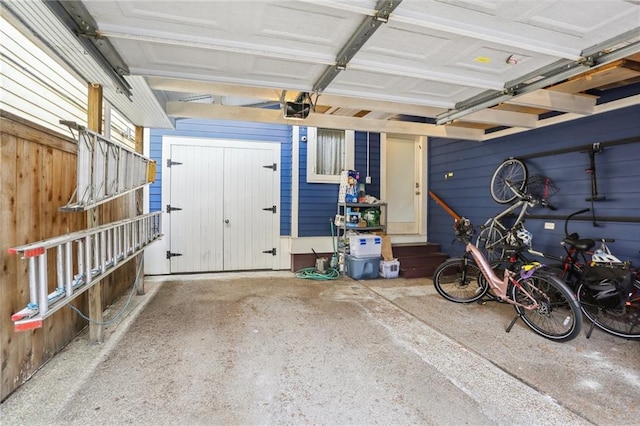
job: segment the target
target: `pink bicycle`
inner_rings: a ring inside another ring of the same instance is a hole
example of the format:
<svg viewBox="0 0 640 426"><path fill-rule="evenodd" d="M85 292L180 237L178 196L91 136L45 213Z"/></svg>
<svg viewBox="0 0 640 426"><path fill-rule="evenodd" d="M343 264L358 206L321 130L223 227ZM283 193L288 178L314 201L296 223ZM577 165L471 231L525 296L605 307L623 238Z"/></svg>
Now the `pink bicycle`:
<svg viewBox="0 0 640 426"><path fill-rule="evenodd" d="M467 219L461 218L455 225L457 238L466 243L466 250L462 257L449 259L440 265L434 273L433 280L437 292L446 299L458 303L468 303L481 300L491 288L493 294L491 298L514 305L517 315L505 329L508 333L519 318L536 333L550 340L562 342L575 338L581 331L583 320L579 304L573 292L558 278L545 270L539 262L532 262L504 270L504 274L501 279L491 267L489 262L479 249L470 242L473 228Z"/></svg>

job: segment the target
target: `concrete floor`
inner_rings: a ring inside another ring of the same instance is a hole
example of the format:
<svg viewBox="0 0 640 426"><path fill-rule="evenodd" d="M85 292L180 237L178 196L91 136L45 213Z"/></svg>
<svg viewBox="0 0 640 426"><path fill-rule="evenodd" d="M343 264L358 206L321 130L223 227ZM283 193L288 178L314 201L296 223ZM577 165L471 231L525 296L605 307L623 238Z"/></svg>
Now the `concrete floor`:
<svg viewBox="0 0 640 426"><path fill-rule="evenodd" d="M539 337L519 322L509 334L503 331L515 312L512 307L499 303L458 305L438 297L429 279L309 281L295 278L287 272L146 278L147 295L134 297L128 315L106 330L106 343L92 346L83 333L0 406L1 424L136 424L145 425L248 424L383 424L458 425L462 424L617 425L640 424L640 341L627 341L595 330L590 340L582 336L568 343L555 343Z"/></svg>

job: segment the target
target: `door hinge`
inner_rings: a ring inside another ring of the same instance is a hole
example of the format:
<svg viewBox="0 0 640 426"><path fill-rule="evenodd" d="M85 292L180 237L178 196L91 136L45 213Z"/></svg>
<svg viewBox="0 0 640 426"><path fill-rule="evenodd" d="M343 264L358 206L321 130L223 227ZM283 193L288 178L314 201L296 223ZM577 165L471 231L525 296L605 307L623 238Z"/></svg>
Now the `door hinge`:
<svg viewBox="0 0 640 426"><path fill-rule="evenodd" d="M184 163L172 161L171 159L167 159L166 163L167 167L172 167L174 165L181 165Z"/></svg>
<svg viewBox="0 0 640 426"><path fill-rule="evenodd" d="M176 257L184 255L181 253L173 253L169 251L166 251L166 259L171 259L172 257Z"/></svg>
<svg viewBox="0 0 640 426"><path fill-rule="evenodd" d="M266 165L262 167L264 168L268 168L273 170L274 172L277 171L277 165L278 164L274 163L271 165Z"/></svg>
<svg viewBox="0 0 640 426"><path fill-rule="evenodd" d="M172 207L171 205L167 205L166 207L166 211L167 213L171 213L173 211L178 211L182 210L182 208Z"/></svg>
<svg viewBox="0 0 640 426"><path fill-rule="evenodd" d="M274 256L276 256L276 248L273 248L270 250L263 251L261 252L266 254L269 253L273 255Z"/></svg>
<svg viewBox="0 0 640 426"><path fill-rule="evenodd" d="M264 208L261 210L267 211L271 211L275 214L277 211L276 205L274 205L271 207Z"/></svg>

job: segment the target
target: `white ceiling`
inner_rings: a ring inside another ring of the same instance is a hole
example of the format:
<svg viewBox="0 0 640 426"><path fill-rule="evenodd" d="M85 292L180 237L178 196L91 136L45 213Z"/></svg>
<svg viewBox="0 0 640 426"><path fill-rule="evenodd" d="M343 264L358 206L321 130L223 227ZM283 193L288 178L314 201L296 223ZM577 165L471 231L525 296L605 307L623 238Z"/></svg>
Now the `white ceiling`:
<svg viewBox="0 0 640 426"><path fill-rule="evenodd" d="M482 140L487 129L498 127L533 128L539 126L542 111L563 111L581 116L596 111L596 97L585 95L585 83L566 90L556 87L551 95L540 90L585 72L593 73L620 57L605 54L624 47L626 63L614 62L616 75L607 79L635 83L640 75L640 2L636 0L403 0L379 27L321 92L313 93L325 70L335 70L339 54L362 25L373 26L377 2L373 0L335 1L304 0L220 1L145 1L104 0L82 2L100 35L111 43L128 68L130 81L137 81L132 98L135 104L152 91L140 90L140 77L152 89L160 107L171 118L189 116L283 122L282 113L256 106L295 99L301 91L311 93L317 109L307 118L309 125L430 134ZM144 110L150 115L141 121L167 127L156 107L150 108L146 99ZM517 88L528 85L531 93L520 95L519 91L502 96L504 88ZM423 123L400 123L401 114L422 117ZM602 58L594 66L576 65L592 54ZM434 122L450 123L455 112L460 112L458 120L445 126ZM531 84L543 76L549 77L538 87ZM23 10L16 2L9 2L15 10ZM553 77L565 68L567 73Z"/></svg>

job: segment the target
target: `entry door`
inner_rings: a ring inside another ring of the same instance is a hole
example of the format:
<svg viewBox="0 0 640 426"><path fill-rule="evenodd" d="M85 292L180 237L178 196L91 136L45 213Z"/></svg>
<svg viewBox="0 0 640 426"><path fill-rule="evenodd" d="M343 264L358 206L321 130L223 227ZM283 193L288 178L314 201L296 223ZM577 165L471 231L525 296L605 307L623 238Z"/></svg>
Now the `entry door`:
<svg viewBox="0 0 640 426"><path fill-rule="evenodd" d="M261 269L272 269L275 253L275 245L273 236L274 222L278 215L279 203L274 196L274 178L276 165L271 151L264 149L248 149L226 148L225 153L224 220L224 270Z"/></svg>
<svg viewBox="0 0 640 426"><path fill-rule="evenodd" d="M279 192L275 186L280 184L273 166L279 156L278 147L271 144L257 144L260 148L248 144L244 147L233 147L179 144L172 144L170 151L171 160L169 209L170 231L170 272L178 273L264 269L272 269L276 255L274 251L279 232Z"/></svg>
<svg viewBox="0 0 640 426"><path fill-rule="evenodd" d="M421 176L422 172L421 157L421 145L419 139L412 138L408 139L387 136L386 141L384 172L385 176L384 185L384 198L388 204L387 233L391 235L418 234L420 230L420 223L422 192Z"/></svg>

